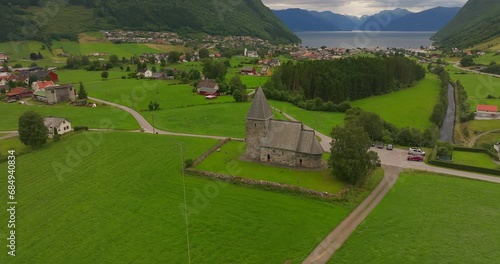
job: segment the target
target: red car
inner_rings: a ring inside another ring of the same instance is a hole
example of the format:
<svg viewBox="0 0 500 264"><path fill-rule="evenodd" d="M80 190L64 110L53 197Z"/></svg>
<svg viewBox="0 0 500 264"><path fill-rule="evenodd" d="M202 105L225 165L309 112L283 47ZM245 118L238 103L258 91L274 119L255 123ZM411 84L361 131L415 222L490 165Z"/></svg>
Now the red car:
<svg viewBox="0 0 500 264"><path fill-rule="evenodd" d="M409 155L407 158L408 161L420 161L420 162L424 161L424 157L419 155Z"/></svg>

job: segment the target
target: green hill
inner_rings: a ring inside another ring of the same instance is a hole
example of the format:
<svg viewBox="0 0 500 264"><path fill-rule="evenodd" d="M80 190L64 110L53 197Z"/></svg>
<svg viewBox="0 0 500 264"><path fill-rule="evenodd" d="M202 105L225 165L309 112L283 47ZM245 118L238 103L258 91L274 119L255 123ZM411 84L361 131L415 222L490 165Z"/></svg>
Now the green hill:
<svg viewBox="0 0 500 264"><path fill-rule="evenodd" d="M63 38L76 40L78 33L89 31L117 29L157 31L173 31L181 34L202 32L217 35L254 36L280 43L297 43L301 40L287 29L285 25L259 0L247 0L237 1L227 0L209 1L199 0L177 1L150 0L146 1L130 0L109 0L105 1L95 0L61 0L44 4L43 1L27 0L22 1L0 0L0 9L4 11L0 19L0 41L5 41L31 39L39 40Z"/></svg>
<svg viewBox="0 0 500 264"><path fill-rule="evenodd" d="M461 48L466 48L474 46L478 44L483 43L500 36L500 1L496 0L469 0L452 21L432 37L441 48L450 48L454 47Z"/></svg>

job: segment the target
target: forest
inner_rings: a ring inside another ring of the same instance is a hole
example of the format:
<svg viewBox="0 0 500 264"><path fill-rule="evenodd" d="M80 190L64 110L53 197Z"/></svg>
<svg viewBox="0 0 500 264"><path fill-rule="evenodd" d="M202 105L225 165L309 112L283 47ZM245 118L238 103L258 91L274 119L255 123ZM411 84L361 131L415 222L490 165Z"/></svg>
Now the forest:
<svg viewBox="0 0 500 264"><path fill-rule="evenodd" d="M276 69L272 77L264 87L268 95L273 99L292 102L301 108L301 101L310 102L314 100L318 105L322 102L331 105L360 99L372 96L385 94L409 87L425 77L425 69L412 60L402 57L371 58L365 57L359 57L328 61L316 61L288 62ZM318 110L335 111L335 109L308 109L312 110Z"/></svg>

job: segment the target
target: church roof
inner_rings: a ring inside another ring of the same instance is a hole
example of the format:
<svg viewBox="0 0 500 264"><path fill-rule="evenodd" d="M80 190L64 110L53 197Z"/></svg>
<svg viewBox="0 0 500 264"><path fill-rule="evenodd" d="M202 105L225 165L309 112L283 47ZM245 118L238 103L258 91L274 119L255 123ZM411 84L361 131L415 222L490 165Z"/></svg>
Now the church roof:
<svg viewBox="0 0 500 264"><path fill-rule="evenodd" d="M274 116L272 111L268 103L262 88L259 87L255 94L251 107L248 113L246 118L248 119L265 120L272 118Z"/></svg>
<svg viewBox="0 0 500 264"><path fill-rule="evenodd" d="M302 124L297 122L270 120L266 136L261 141L261 146L266 147L285 150L294 151L301 153L317 155L323 154L323 149L317 139L314 131L310 130L304 130Z"/></svg>

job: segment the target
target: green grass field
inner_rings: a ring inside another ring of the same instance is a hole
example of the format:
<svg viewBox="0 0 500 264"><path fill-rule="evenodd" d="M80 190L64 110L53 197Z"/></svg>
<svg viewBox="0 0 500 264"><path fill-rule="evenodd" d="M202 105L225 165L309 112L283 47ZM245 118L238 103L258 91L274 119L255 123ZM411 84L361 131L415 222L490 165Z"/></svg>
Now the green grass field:
<svg viewBox="0 0 500 264"><path fill-rule="evenodd" d="M500 96L500 78L491 77L475 73L457 74L458 73L463 72L452 65L445 67L449 73L451 78L455 81L459 80L465 88L467 92L469 98L469 102L471 110L475 111L478 104L484 104L495 105L500 106L500 99L485 99L490 95L499 98Z"/></svg>
<svg viewBox="0 0 500 264"><path fill-rule="evenodd" d="M17 198L18 206L16 215L17 249L15 258L9 257L5 251L0 257L0 263L114 263L129 262L152 263L187 263L186 228L182 209L184 205L179 142L183 143L185 158L196 158L215 144L215 140L173 137L157 135L118 132L103 135L102 140L89 141L89 137L100 139L97 133L77 133L71 139L52 144L45 149L18 157L16 172ZM187 176L185 180L189 225L190 250L192 263L300 263L314 248L352 209L314 199L260 190L217 182L202 178ZM52 166L58 161L61 167L67 164L72 170L58 177ZM81 163L76 157L79 145L91 145L89 152L80 152ZM7 238L7 224L0 225L0 237ZM7 192L0 192L0 200L7 201ZM7 223L7 214L1 214L0 222ZM6 162L0 165L0 171L7 171Z"/></svg>
<svg viewBox="0 0 500 264"><path fill-rule="evenodd" d="M486 55L480 56L476 58L474 58L474 62L477 64L488 65L492 62L494 62L498 64L500 64L500 55L498 55L495 53L487 53Z"/></svg>
<svg viewBox="0 0 500 264"><path fill-rule="evenodd" d="M270 105L289 115L302 122L308 126L326 135L330 135L332 128L338 125L342 125L344 122L344 114L342 113L323 112L309 111L299 108L291 103L272 100L269 100Z"/></svg>
<svg viewBox="0 0 500 264"><path fill-rule="evenodd" d="M241 172L234 176L258 180L263 180L291 185L331 193L336 193L340 191L344 184L331 175L331 172L327 170L321 171L296 170L282 167L278 167L262 164L238 160L246 153L246 144L243 142L230 141L222 147L220 152L215 152L196 167L196 169L226 174L228 164L237 164L241 168Z"/></svg>
<svg viewBox="0 0 500 264"><path fill-rule="evenodd" d="M363 110L379 114L384 120L393 124L398 127L413 127L423 130L429 127L431 123L429 119L432 113L434 107L437 102L439 93L439 82L436 76L432 74L427 74L425 79L420 81L413 87L400 91L380 96L371 97L351 102L353 106L359 107Z"/></svg>
<svg viewBox="0 0 500 264"><path fill-rule="evenodd" d="M72 126L87 126L90 128L112 128L122 130L134 130L140 128L136 120L129 114L116 108L100 105L96 108L70 106L65 104L52 105L52 106L40 104L36 102L29 102L34 105L9 104L4 102L0 102L0 111L8 114L4 115L0 124L0 131L18 130L18 119L25 111L33 110L45 117L51 116L56 117L63 117L72 122Z"/></svg>
<svg viewBox="0 0 500 264"><path fill-rule="evenodd" d="M83 43L79 45L81 54L86 55L97 52L104 52L110 55L114 54L119 56L120 58L123 56L127 58L136 55L140 55L144 53L159 53L164 51L158 49L152 48L145 44L138 44L126 43L122 44L102 43Z"/></svg>
<svg viewBox="0 0 500 264"><path fill-rule="evenodd" d="M480 147L485 144L488 144L490 147L499 142L500 142L500 132L494 132L487 134L477 140L475 145L476 147Z"/></svg>
<svg viewBox="0 0 500 264"><path fill-rule="evenodd" d="M384 199L355 231L337 253L333 257L329 263L495 263L500 257L500 253L497 249L500 232L500 226L497 221L500 216L500 190L498 184L420 173L403 173L400 178Z"/></svg>
<svg viewBox="0 0 500 264"><path fill-rule="evenodd" d="M18 153L24 153L28 152L32 150L32 148L25 145L19 140L19 137L11 137L13 138L4 139L0 140L0 157L8 155L8 151L10 150L14 150ZM4 135L0 135L0 137L2 136ZM48 141L51 142L51 141L52 140Z"/></svg>
<svg viewBox="0 0 500 264"><path fill-rule="evenodd" d="M476 134L481 134L481 133L498 129L500 129L500 120L474 120L467 123L469 127L469 131L474 132L478 133Z"/></svg>
<svg viewBox="0 0 500 264"><path fill-rule="evenodd" d="M486 168L491 169L495 169L499 168L499 164L496 164L490 156L484 153L477 153L461 151L453 151L453 163L472 166Z"/></svg>

